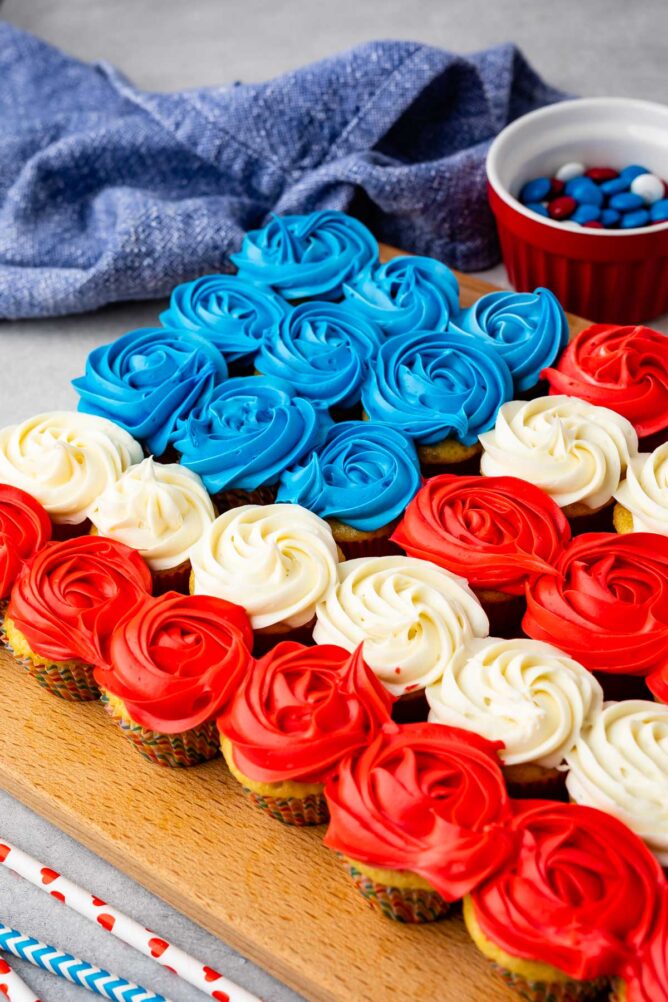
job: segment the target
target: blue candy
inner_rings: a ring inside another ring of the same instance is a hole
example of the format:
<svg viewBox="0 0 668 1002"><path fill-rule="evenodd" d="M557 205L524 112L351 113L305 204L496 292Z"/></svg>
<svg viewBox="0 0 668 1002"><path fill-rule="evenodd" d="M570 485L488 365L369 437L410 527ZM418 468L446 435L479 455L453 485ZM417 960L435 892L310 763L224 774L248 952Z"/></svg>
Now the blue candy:
<svg viewBox="0 0 668 1002"><path fill-rule="evenodd" d="M652 205L649 211L651 221L658 222L668 221L668 197L657 201Z"/></svg>
<svg viewBox="0 0 668 1002"><path fill-rule="evenodd" d="M610 196L619 193L624 192L629 190L633 178L626 178L620 175L619 177L603 182L600 186L600 190L606 195Z"/></svg>
<svg viewBox="0 0 668 1002"><path fill-rule="evenodd" d="M537 177L525 183L520 191L519 198L524 204L540 202L550 194L552 187L551 179L544 177Z"/></svg>
<svg viewBox="0 0 668 1002"><path fill-rule="evenodd" d="M599 219L601 215L601 211L596 205L588 204L581 204L572 214L569 221L581 224Z"/></svg>
<svg viewBox="0 0 668 1002"><path fill-rule="evenodd" d="M644 199L639 195L629 192L623 192L612 196L609 201L609 208L623 212L627 212L642 208L644 205Z"/></svg>
<svg viewBox="0 0 668 1002"><path fill-rule="evenodd" d="M592 180L586 177L578 177L570 180L565 187L565 194L574 198L581 204L590 204L596 206L601 206L603 202L603 194L597 184Z"/></svg>
<svg viewBox="0 0 668 1002"><path fill-rule="evenodd" d="M615 210L610 208L606 208L601 212L600 220L605 228L610 228L619 224L621 217L620 213Z"/></svg>
<svg viewBox="0 0 668 1002"><path fill-rule="evenodd" d="M542 216L548 217L549 215L547 208L540 202L528 202L524 203L526 208Z"/></svg>
<svg viewBox="0 0 668 1002"><path fill-rule="evenodd" d="M645 209L641 209L639 210L625 213L622 217L620 225L621 228L632 228L646 226L650 221L650 213Z"/></svg>
<svg viewBox="0 0 668 1002"><path fill-rule="evenodd" d="M629 165L620 172L620 177L628 180L629 184L638 176L646 173L650 173L645 167L638 165Z"/></svg>

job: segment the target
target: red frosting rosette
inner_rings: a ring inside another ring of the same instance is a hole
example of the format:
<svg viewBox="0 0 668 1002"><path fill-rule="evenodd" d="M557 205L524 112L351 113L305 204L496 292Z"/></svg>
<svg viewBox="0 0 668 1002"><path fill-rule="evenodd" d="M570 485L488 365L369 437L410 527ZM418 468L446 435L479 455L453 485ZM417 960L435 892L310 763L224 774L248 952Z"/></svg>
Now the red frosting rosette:
<svg viewBox="0 0 668 1002"><path fill-rule="evenodd" d="M8 615L27 640L34 652L57 661L76 659L92 664L105 663L108 654L109 640L113 630L151 591L151 574L145 562L137 552L118 542L98 536L84 536L61 542L49 543L36 554L21 572L11 593Z"/></svg>
<svg viewBox="0 0 668 1002"><path fill-rule="evenodd" d="M190 597L169 591L158 598L147 598L132 616L112 634L109 653L109 666L96 668L95 679L101 688L122 700L132 720L145 727L166 734L181 733L215 718L248 671L252 661L250 653L253 637L249 619L243 608L218 598L200 595Z"/></svg>
<svg viewBox="0 0 668 1002"><path fill-rule="evenodd" d="M596 405L610 408L628 419L634 426L640 438L668 428L668 341L662 333L643 326L621 326L600 324L591 326L579 334L564 351L556 367L544 369L541 376L549 381L551 394L564 394L578 397Z"/></svg>
<svg viewBox="0 0 668 1002"><path fill-rule="evenodd" d="M413 872L423 877L448 901L457 900L499 869L513 853L514 837L506 826L512 810L496 754L502 743L491 742L471 732L444 725L421 723L404 725L386 724L371 745L345 758L324 789L332 818L324 841L330 848L369 866Z"/></svg>
<svg viewBox="0 0 668 1002"><path fill-rule="evenodd" d="M665 880L659 863L638 836L616 818L590 807L546 801L517 801L509 828L519 841L516 855L498 874L472 892L472 903L476 920L486 938L512 956L550 964L576 980L587 981L620 973L626 963L635 959L655 929Z"/></svg>
<svg viewBox="0 0 668 1002"><path fill-rule="evenodd" d="M649 688L657 700L668 705L668 666L664 666L663 668L654 672L647 677L646 682Z"/></svg>
<svg viewBox="0 0 668 1002"><path fill-rule="evenodd" d="M665 670L668 665L668 537L650 533L588 533L574 538L556 564L557 573L540 576L527 585L527 608L521 627L528 636L557 646L593 671L639 675Z"/></svg>
<svg viewBox="0 0 668 1002"><path fill-rule="evenodd" d="M473 588L498 590L513 595L523 595L526 579L539 574L552 573L552 567L570 537L570 527L559 506L539 488L521 479L503 476L497 477L461 476L445 474L428 479L407 508L404 517L391 538L409 555L429 560L467 579Z"/></svg>
<svg viewBox="0 0 668 1002"><path fill-rule="evenodd" d="M8 485L0 484L0 600L8 597L15 580L24 562L45 545L51 537L52 525L48 514L42 506L26 492Z"/></svg>
<svg viewBox="0 0 668 1002"><path fill-rule="evenodd" d="M664 888L661 897L661 906L655 928L650 938L638 955L628 966L622 977L625 984L625 1002L668 1002L668 889Z"/></svg>
<svg viewBox="0 0 668 1002"><path fill-rule="evenodd" d="M323 783L346 754L369 743L389 720L393 699L363 660L361 645L353 654L335 645L306 646L286 640L256 662L241 688L218 722L221 733L232 742L234 762L242 773L255 781L271 783L292 780L302 783Z"/></svg>

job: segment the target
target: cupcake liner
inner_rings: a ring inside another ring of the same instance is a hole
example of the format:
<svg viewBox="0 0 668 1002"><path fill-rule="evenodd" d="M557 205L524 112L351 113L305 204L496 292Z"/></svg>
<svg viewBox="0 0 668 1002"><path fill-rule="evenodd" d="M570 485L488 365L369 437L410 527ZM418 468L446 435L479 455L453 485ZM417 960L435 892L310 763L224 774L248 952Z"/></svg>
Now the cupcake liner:
<svg viewBox="0 0 668 1002"><path fill-rule="evenodd" d="M342 539L334 532L334 538L343 554L344 559L348 560L363 557L375 557L395 555L401 555L403 552L399 546L391 540L389 534L395 526L391 527L387 536L382 536L371 533L367 534L360 534L360 538L352 539Z"/></svg>
<svg viewBox="0 0 668 1002"><path fill-rule="evenodd" d="M590 981L580 981L570 980L562 982L531 981L519 974L511 971L494 962L488 960L490 967L504 982L508 986L516 991L527 1002L585 1002L596 999L609 983L608 978L600 978Z"/></svg>
<svg viewBox="0 0 668 1002"><path fill-rule="evenodd" d="M574 536L591 532L610 532L614 531L613 523L614 499L597 509L590 510L582 503L577 503L564 507L563 512L567 517Z"/></svg>
<svg viewBox="0 0 668 1002"><path fill-rule="evenodd" d="M196 728L176 734L168 735L145 728L121 715L111 703L107 694L103 692L100 698L107 712L143 757L157 765L169 768L184 768L199 765L214 758L219 754L220 748L217 729L214 721L208 722Z"/></svg>
<svg viewBox="0 0 668 1002"><path fill-rule="evenodd" d="M254 634L253 655L256 659L265 655L279 643L289 641L308 646L313 645L313 632L316 620L312 620L300 627L271 630L264 632L256 631Z"/></svg>
<svg viewBox="0 0 668 1002"><path fill-rule="evenodd" d="M401 724L421 722L427 721L430 708L426 697L426 693L424 689L416 689L399 697L392 707L392 719L396 722Z"/></svg>
<svg viewBox="0 0 668 1002"><path fill-rule="evenodd" d="M265 485L252 490L247 490L232 488L218 493L211 499L219 512L250 504L259 505L270 505L275 503L277 494L277 485Z"/></svg>
<svg viewBox="0 0 668 1002"><path fill-rule="evenodd" d="M359 871L350 861L341 857L343 865L358 890L371 905L379 910L388 918L405 923L421 924L439 920L445 917L449 910L449 904L437 891L418 888L399 888L378 883Z"/></svg>
<svg viewBox="0 0 668 1002"><path fill-rule="evenodd" d="M623 700L638 699L647 700L652 698L644 676L610 672L593 672L594 676L602 686L605 700L618 702Z"/></svg>
<svg viewBox="0 0 668 1002"><path fill-rule="evenodd" d="M7 646L9 647L5 630L5 618L9 603L9 598L4 599L0 599L0 644Z"/></svg>
<svg viewBox="0 0 668 1002"><path fill-rule="evenodd" d="M86 702L97 701L100 696L100 691L94 679L93 672L93 667L83 662L70 661L63 663L53 662L46 664L37 664L27 657L17 655L5 636L4 641L7 648L12 654L17 662L28 671L41 687L54 695L71 702Z"/></svg>
<svg viewBox="0 0 668 1002"><path fill-rule="evenodd" d="M172 591L187 595L189 592L189 582L191 571L191 565L189 559L173 568L152 572L153 584L153 595L159 596L167 592Z"/></svg>
<svg viewBox="0 0 668 1002"><path fill-rule="evenodd" d="M485 612L488 617L490 625L490 635L503 637L510 639L523 636L521 625L522 619L526 609L526 601L523 595L509 595L493 589L473 589Z"/></svg>
<svg viewBox="0 0 668 1002"><path fill-rule="evenodd" d="M514 798L521 799L533 798L565 801L567 797L565 782L566 773L555 769L546 769L543 776L537 776L528 771L526 778L521 775L522 766L518 766L502 768L509 795Z"/></svg>
<svg viewBox="0 0 668 1002"><path fill-rule="evenodd" d="M52 540L61 542L89 534L92 524L88 518L79 523L60 523L52 521L53 528L52 535Z"/></svg>
<svg viewBox="0 0 668 1002"><path fill-rule="evenodd" d="M309 794L301 798L297 797L281 798L255 792L244 786L243 790L249 801L275 819L287 825L301 827L319 825L327 823L329 819L329 813L324 793L316 794Z"/></svg>

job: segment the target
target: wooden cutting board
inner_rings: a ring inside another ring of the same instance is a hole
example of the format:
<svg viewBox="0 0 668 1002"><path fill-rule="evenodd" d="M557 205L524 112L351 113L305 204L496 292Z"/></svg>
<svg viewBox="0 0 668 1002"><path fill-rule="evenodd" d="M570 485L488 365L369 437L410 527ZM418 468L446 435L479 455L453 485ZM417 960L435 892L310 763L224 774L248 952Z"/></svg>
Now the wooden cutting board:
<svg viewBox="0 0 668 1002"><path fill-rule="evenodd" d="M163 770L144 761L106 716L100 704L72 705L44 692L6 651L0 651L0 786L14 796L310 1000L321 1002L510 1002L518 997L488 971L486 964L468 938L458 909L441 923L414 927L394 923L371 909L354 888L333 854L320 845L324 829L290 829L250 806L220 760L190 770ZM463 305L468 305L493 287L460 274ZM573 334L587 326L580 318L568 317ZM386 248L385 257L400 253Z"/></svg>

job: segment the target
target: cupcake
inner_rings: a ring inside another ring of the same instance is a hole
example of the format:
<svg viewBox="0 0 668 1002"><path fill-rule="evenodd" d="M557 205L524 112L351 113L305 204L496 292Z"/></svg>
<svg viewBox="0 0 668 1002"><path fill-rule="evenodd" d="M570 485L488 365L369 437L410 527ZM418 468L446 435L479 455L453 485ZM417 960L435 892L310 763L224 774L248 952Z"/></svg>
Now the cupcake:
<svg viewBox="0 0 668 1002"><path fill-rule="evenodd" d="M343 212L326 210L303 215L272 216L266 227L246 233L240 252L231 255L231 259L238 269L240 277L259 286L271 288L285 299L290 301L307 299L336 300L342 298L343 286L367 266L378 260L378 245L371 233L361 222Z"/></svg>
<svg viewBox="0 0 668 1002"><path fill-rule="evenodd" d="M282 473L277 501L301 504L329 522L335 540L347 558L368 555L382 555L395 552L390 536L399 517L420 486L421 481L418 457L412 441L396 429L380 423L351 421L334 425L328 430L324 443L298 464Z"/></svg>
<svg viewBox="0 0 668 1002"><path fill-rule="evenodd" d="M651 444L644 443L645 451L649 451L668 437L668 342L664 334L646 327L599 324L588 327L578 335L563 354L556 367L546 369L543 375L550 385L550 393L576 396L593 404L608 408L620 414L633 424L639 438L648 440Z"/></svg>
<svg viewBox="0 0 668 1002"><path fill-rule="evenodd" d="M650 454L643 453L631 458L626 472L626 476L615 493L616 503L613 513L613 524L617 532L621 534L635 531L650 532L668 536L668 443L658 447Z"/></svg>
<svg viewBox="0 0 668 1002"><path fill-rule="evenodd" d="M221 511L242 504L271 504L275 501L278 482L283 471L300 460L321 443L332 421L327 414L316 410L310 401L297 396L288 382L270 377L233 377L217 388L204 406L191 413L188 419L180 424L175 440L182 464L198 474Z"/></svg>
<svg viewBox="0 0 668 1002"><path fill-rule="evenodd" d="M651 701L625 700L608 703L591 716L566 757L568 767L567 788L572 800L613 814L639 835L664 866L668 866L668 707Z"/></svg>
<svg viewBox="0 0 668 1002"><path fill-rule="evenodd" d="M385 722L389 722L392 699L365 664L360 649L352 654L333 646L306 647L292 642L282 642L255 664L218 721L223 753L231 771L253 803L278 820L291 825L322 824L328 818L323 786L346 754L369 745Z"/></svg>
<svg viewBox="0 0 668 1002"><path fill-rule="evenodd" d="M158 765L170 767L192 766L214 758L219 752L216 719L251 669L252 630L246 613L237 605L209 596L186 596L171 592L156 598L146 598L133 615L113 632L109 646L108 663L94 671L105 707L121 729L143 756Z"/></svg>
<svg viewBox="0 0 668 1002"><path fill-rule="evenodd" d="M92 536L87 536L45 545L24 567L13 588L4 623L6 642L16 658L42 686L52 693L70 701L94 700L100 696L93 674L94 666L107 663L111 633L151 591L151 576L147 566L137 552L115 541Z"/></svg>
<svg viewBox="0 0 668 1002"><path fill-rule="evenodd" d="M142 448L127 432L110 421L97 417L65 411L40 414L21 423L0 429L0 483L16 487L28 493L45 508L54 525L54 534L57 539L87 533L89 529L88 512L99 495L131 465L142 459Z"/></svg>
<svg viewBox="0 0 668 1002"><path fill-rule="evenodd" d="M565 313L553 293L544 288L538 288L531 292L496 291L483 296L473 305L454 319L453 327L484 338L494 346L506 363L512 374L515 393L521 395L533 389L540 380L542 370L555 362L569 341L569 328Z"/></svg>
<svg viewBox="0 0 668 1002"><path fill-rule="evenodd" d="M94 534L117 540L140 552L152 572L155 595L170 590L188 593L190 570L189 551L216 517L215 509L199 477L181 464L158 464L150 457L126 471L98 497L90 511Z"/></svg>
<svg viewBox="0 0 668 1002"><path fill-rule="evenodd" d="M211 274L176 286L171 293L169 308L160 315L160 324L169 329L186 329L209 341L224 356L229 368L239 372L250 371L254 357L270 330L282 320L288 308L284 300L269 290L260 288L235 275Z"/></svg>
<svg viewBox="0 0 668 1002"><path fill-rule="evenodd" d="M79 411L111 419L140 441L149 453L161 457L173 443L177 423L188 416L195 406L201 405L211 396L213 389L227 378L227 367L223 355L209 340L185 329L148 328L129 332L109 344L94 349L87 358L84 376L73 380L72 384L79 395Z"/></svg>
<svg viewBox="0 0 668 1002"><path fill-rule="evenodd" d="M668 1002L668 889L664 887L661 892L661 904L653 933L635 958L629 962L622 974L614 980L610 1002Z"/></svg>
<svg viewBox="0 0 668 1002"><path fill-rule="evenodd" d="M400 255L383 264L369 266L344 287L345 298L361 313L378 326L387 337L419 330L444 331L459 311L459 286L454 273L443 263L433 258L409 255Z"/></svg>
<svg viewBox="0 0 668 1002"><path fill-rule="evenodd" d="M544 801L516 802L508 831L518 839L515 855L499 872L473 890L464 902L464 921L475 944L505 982L529 1002L544 1002L549 999L567 1002L598 998L608 981L642 947L652 932L664 879L659 864L637 836L615 818L588 807Z"/></svg>
<svg viewBox="0 0 668 1002"><path fill-rule="evenodd" d="M33 498L23 490L0 483L0 640L2 636L2 626L11 590L23 564L45 545L51 539L52 527L50 519L44 508Z"/></svg>
<svg viewBox="0 0 668 1002"><path fill-rule="evenodd" d="M462 465L466 462L471 463L479 453L478 436L494 425L499 407L512 398L512 378L509 369L498 352L481 338L459 332L418 331L390 338L383 345L362 389L362 401L365 414L372 419L390 424L415 440L423 471L427 476L443 472L471 472Z"/></svg>
<svg viewBox="0 0 668 1002"><path fill-rule="evenodd" d="M498 745L467 731L425 723L401 725L387 724L371 744L348 755L328 780L325 791L331 817L324 844L339 854L358 891L385 915L403 922L423 923L444 917L451 902L458 900L504 865L513 852L513 838L507 829L511 809L497 757Z"/></svg>
<svg viewBox="0 0 668 1002"><path fill-rule="evenodd" d="M249 614L253 630L275 639L310 639L317 605L328 593L336 581L338 551L330 528L325 521L301 506L288 504L246 505L225 512L214 521L191 551L191 591L195 594L210 594L241 605Z"/></svg>
<svg viewBox="0 0 668 1002"><path fill-rule="evenodd" d="M599 712L602 702L602 689L591 673L556 647L530 639L505 640L492 637L470 640L456 650L440 681L428 687L426 694L430 708L429 721L470 730L488 739L502 743L499 755L504 767L504 775L513 793L518 796L545 796L561 792L563 773L559 770L579 739L582 728Z"/></svg>
<svg viewBox="0 0 668 1002"><path fill-rule="evenodd" d="M615 412L569 396L545 396L528 401L513 400L500 408L495 427L479 437L483 450L480 467L484 476L515 476L533 483L548 493L578 530L593 528L591 516L610 508L631 457L637 454L637 436L630 422Z"/></svg>
<svg viewBox="0 0 668 1002"><path fill-rule="evenodd" d="M414 697L439 680L457 649L465 641L475 636L486 636L489 630L487 617L465 580L427 561L404 556L387 556L352 559L339 564L334 586L325 593L317 605L314 639L316 643L333 644L353 652L362 643L365 660L390 692L397 697Z"/></svg>
<svg viewBox="0 0 668 1002"><path fill-rule="evenodd" d="M668 704L668 665L665 665L651 673L645 680L650 691L656 700L664 704Z"/></svg>
<svg viewBox="0 0 668 1002"><path fill-rule="evenodd" d="M446 474L429 479L408 506L404 516L391 538L409 555L431 561L466 579L488 614L494 630L502 634L515 631L525 608L524 595L526 582L535 574L549 573L570 537L570 526L558 505L544 492L529 482L512 477L465 477Z"/></svg>

